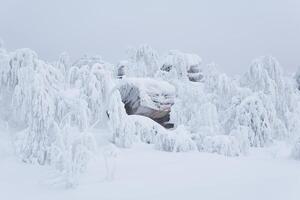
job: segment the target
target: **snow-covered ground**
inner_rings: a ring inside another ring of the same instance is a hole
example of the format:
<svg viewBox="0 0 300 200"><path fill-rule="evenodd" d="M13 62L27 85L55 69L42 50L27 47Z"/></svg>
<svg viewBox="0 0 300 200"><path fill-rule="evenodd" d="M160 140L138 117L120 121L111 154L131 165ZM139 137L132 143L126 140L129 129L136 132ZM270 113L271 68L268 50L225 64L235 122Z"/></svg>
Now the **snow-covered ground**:
<svg viewBox="0 0 300 200"><path fill-rule="evenodd" d="M139 144L130 149L120 149L120 153L117 159L115 179L111 181L105 181L106 172L102 153L90 165L88 171L80 180L79 186L73 189L66 189L55 182L55 175L50 168L33 165L29 165L19 162L12 156L2 156L0 163L0 195L2 200L17 200L21 199L40 200L66 200L70 199L75 200L79 199L94 200L104 199L129 200L140 200L193 199L197 200L202 199L209 200L213 199L248 200L298 200L300 196L300 162L288 158L289 149L283 144L279 144L263 149L252 149L248 157L228 157L212 154L195 152L183 153L172 153L157 151L150 145Z"/></svg>

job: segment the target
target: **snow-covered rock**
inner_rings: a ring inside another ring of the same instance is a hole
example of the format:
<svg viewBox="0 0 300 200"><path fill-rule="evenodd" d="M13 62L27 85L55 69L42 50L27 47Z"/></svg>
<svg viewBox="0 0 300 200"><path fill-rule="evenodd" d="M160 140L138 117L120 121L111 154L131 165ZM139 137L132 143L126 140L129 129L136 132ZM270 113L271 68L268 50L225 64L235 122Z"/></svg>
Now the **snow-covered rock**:
<svg viewBox="0 0 300 200"><path fill-rule="evenodd" d="M183 53L179 51L175 50L171 50L164 60L163 63L162 67L160 69L158 76L159 76L166 79L169 77L181 79L185 79L187 78L191 81L197 82L201 80L203 77L201 66L202 62L202 60L198 55L192 54Z"/></svg>
<svg viewBox="0 0 300 200"><path fill-rule="evenodd" d="M121 95L122 100L125 105L126 111L130 116L132 114L146 116L162 124L169 120L169 115L171 107L174 103L175 93L175 88L170 84L164 81L160 81L149 78L126 78L121 81L118 87Z"/></svg>

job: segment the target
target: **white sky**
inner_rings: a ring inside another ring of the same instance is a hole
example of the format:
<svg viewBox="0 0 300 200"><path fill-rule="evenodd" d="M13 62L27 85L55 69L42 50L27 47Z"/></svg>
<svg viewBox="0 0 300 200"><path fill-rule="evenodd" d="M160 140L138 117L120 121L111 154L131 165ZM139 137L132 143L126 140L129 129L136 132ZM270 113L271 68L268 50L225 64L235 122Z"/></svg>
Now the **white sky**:
<svg viewBox="0 0 300 200"><path fill-rule="evenodd" d="M195 53L201 56L205 63L214 61L218 64L220 70L229 73L240 73L245 71L253 58L263 55L272 55L276 57L287 71L295 71L300 64L300 0L146 0L27 0L0 0L0 36L5 42L6 48L11 49L26 47L31 48L37 52L42 59L51 60L56 60L61 52L66 51L75 59L86 53L100 55L106 60L114 63L125 58L125 51L128 46L135 46L146 42L164 54L168 49L178 49L185 52Z"/></svg>

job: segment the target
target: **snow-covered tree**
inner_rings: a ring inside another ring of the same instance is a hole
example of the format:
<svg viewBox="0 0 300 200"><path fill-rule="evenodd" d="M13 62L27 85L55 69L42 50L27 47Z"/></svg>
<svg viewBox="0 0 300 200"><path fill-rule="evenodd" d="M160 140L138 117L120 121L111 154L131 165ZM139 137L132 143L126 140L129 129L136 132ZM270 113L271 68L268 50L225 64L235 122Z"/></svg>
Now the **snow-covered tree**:
<svg viewBox="0 0 300 200"><path fill-rule="evenodd" d="M55 69L50 65L38 59L35 53L29 50L21 50L16 52L10 64L12 69L15 69L16 76L12 75L9 79L10 87L14 86L12 100L13 114L13 120L18 124L27 127L18 134L16 145L17 152L23 161L42 164L50 163L49 156L49 148L57 135L51 131L51 127L55 126L54 115L55 110L54 99L55 101L54 95L57 88L55 84L58 76Z"/></svg>
<svg viewBox="0 0 300 200"><path fill-rule="evenodd" d="M99 63L95 63L91 66L86 65L78 67L74 66L69 70L68 79L69 84L71 90L77 90L80 94L80 98L87 102L89 110L89 115L88 119L90 124L96 123L98 121L105 121L106 117L106 103L109 99L109 94L115 84L115 81L112 76L112 71L108 70L109 67L105 65L103 61L99 61Z"/></svg>
<svg viewBox="0 0 300 200"><path fill-rule="evenodd" d="M120 153L118 149L115 145L111 144L110 144L105 147L104 147L103 151L103 155L105 160L106 176L106 180L111 181L109 180L113 180L115 176L116 166L116 160Z"/></svg>
<svg viewBox="0 0 300 200"><path fill-rule="evenodd" d="M143 45L142 45L136 49L132 49L129 53L129 58L128 73L130 76L141 77L153 77L159 68L159 56L157 52L150 46L146 44L145 44Z"/></svg>

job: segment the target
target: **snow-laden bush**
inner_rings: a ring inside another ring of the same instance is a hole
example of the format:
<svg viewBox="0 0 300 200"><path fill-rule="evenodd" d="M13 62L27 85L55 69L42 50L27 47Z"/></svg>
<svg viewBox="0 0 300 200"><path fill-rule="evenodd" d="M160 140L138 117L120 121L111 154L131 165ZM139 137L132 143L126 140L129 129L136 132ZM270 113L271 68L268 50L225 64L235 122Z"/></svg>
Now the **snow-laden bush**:
<svg viewBox="0 0 300 200"><path fill-rule="evenodd" d="M250 143L248 138L249 134L249 127L241 126L238 127L234 129L230 132L229 136L234 137L237 141L238 149L240 153L238 154L247 155L249 153Z"/></svg>
<svg viewBox="0 0 300 200"><path fill-rule="evenodd" d="M63 108L59 109L62 116L59 125L51 127L49 133L55 136L50 146L50 163L59 173L58 184L63 184L67 187L73 187L77 185L81 174L85 171L89 162L94 156L96 149L95 137L91 134L88 119L88 114L89 110L86 102L78 96L78 93L72 93L68 90L65 94L61 92L60 101Z"/></svg>
<svg viewBox="0 0 300 200"><path fill-rule="evenodd" d="M159 124L151 119L143 116L135 115L129 115L128 117L129 121L132 121L133 123L135 135L137 135L140 139L142 142L146 143L151 144L155 142L155 138L161 133L166 131L164 127L163 127Z"/></svg>
<svg viewBox="0 0 300 200"><path fill-rule="evenodd" d="M171 109L170 120L175 126L184 125L193 133L196 133L202 135L211 135L220 134L222 131L219 121L219 115L217 109L215 105L212 101L214 97L212 95L204 92L203 85L198 83L188 82L181 82L176 85L177 87L176 96L174 104Z"/></svg>
<svg viewBox="0 0 300 200"><path fill-rule="evenodd" d="M242 102L244 100L252 94L251 90L247 88L237 87L237 91L236 95L231 98L231 102L229 106L226 109L219 111L219 118L221 126L226 134L228 134L235 128L236 128L235 124L235 120L237 112L237 108Z"/></svg>
<svg viewBox="0 0 300 200"><path fill-rule="evenodd" d="M104 147L102 152L104 157L105 162L106 174L106 180L111 181L109 180L113 180L115 176L116 166L116 160L120 153L118 148L114 145L110 143L110 144Z"/></svg>
<svg viewBox="0 0 300 200"><path fill-rule="evenodd" d="M56 140L51 146L50 150L51 154L51 163L59 173L59 184L63 184L67 187L75 187L78 183L81 174L85 172L89 162L95 155L96 147L95 140L92 134L86 131L80 131L77 127L73 127L68 124L61 129L58 128L59 136Z"/></svg>
<svg viewBox="0 0 300 200"><path fill-rule="evenodd" d="M257 95L253 95L253 96L248 97L244 100L241 103L241 104L236 107L235 126L235 127L244 126L248 127L250 129L248 137L249 139L250 145L256 147L262 147L272 142L272 133L271 124L270 124L267 111L263 104L261 100Z"/></svg>
<svg viewBox="0 0 300 200"><path fill-rule="evenodd" d="M195 140L199 151L203 152L214 153L227 156L234 156L247 155L250 145L249 146L248 134L249 130L248 127L245 127L241 126L231 131L230 135L223 135L203 136Z"/></svg>
<svg viewBox="0 0 300 200"><path fill-rule="evenodd" d="M296 141L292 149L291 156L293 159L300 160L300 139L296 140Z"/></svg>
<svg viewBox="0 0 300 200"><path fill-rule="evenodd" d="M201 135L214 135L221 134L222 132L218 117L218 113L215 105L211 103L208 102L203 104L197 109L197 113L190 122L193 132L194 132Z"/></svg>
<svg viewBox="0 0 300 200"><path fill-rule="evenodd" d="M173 105L171 109L170 120L175 126L184 125L188 127L192 130L199 128L198 124L199 122L205 113L199 112L199 108L204 104L210 101L211 98L210 95L204 95L202 85L195 83L187 81L180 82L176 82L174 85L176 86L176 97Z"/></svg>
<svg viewBox="0 0 300 200"><path fill-rule="evenodd" d="M191 138L191 134L189 131L188 132L184 126L180 126L175 130L171 131L167 131L159 133L155 139L155 147L159 150L171 152L182 152L193 151L197 149L196 145L192 139Z"/></svg>
<svg viewBox="0 0 300 200"><path fill-rule="evenodd" d="M202 140L201 142L197 141L198 150L202 152L215 153L227 156L237 156L241 154L239 147L239 144L236 138L232 136L224 135L217 135L213 136L205 136Z"/></svg>

